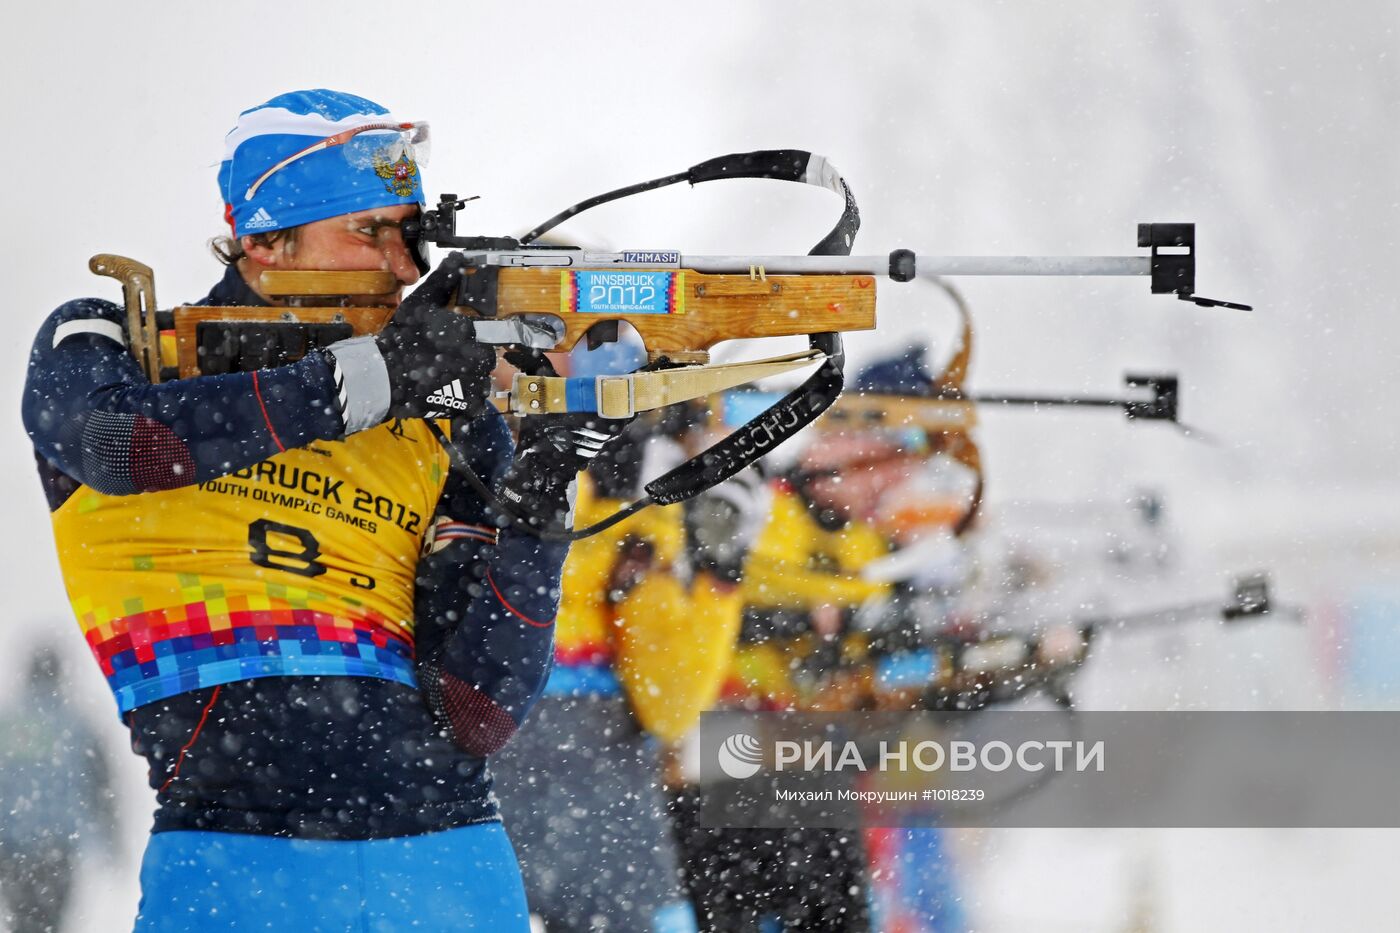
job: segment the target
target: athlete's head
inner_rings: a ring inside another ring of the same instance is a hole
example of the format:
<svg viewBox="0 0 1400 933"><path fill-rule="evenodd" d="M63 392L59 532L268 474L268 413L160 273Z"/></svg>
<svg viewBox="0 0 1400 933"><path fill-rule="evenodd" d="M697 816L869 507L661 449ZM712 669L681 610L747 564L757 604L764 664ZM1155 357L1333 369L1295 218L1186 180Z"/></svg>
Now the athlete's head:
<svg viewBox="0 0 1400 933"><path fill-rule="evenodd" d="M891 356L879 359L861 368L850 388L856 392L885 395L926 396L931 395L936 380L929 370L926 359L928 347L921 343L916 343Z"/></svg>
<svg viewBox="0 0 1400 933"><path fill-rule="evenodd" d="M903 475L903 459L899 445L884 431L853 428L830 433L822 432L802 453L792 479L820 523L830 529L838 528L852 520L866 521L879 493L891 480L892 474Z"/></svg>
<svg viewBox="0 0 1400 933"><path fill-rule="evenodd" d="M901 424L865 424L845 420L823 422L823 429L802 454L794 477L799 489L822 523L834 527L851 520L871 521L885 491L909 480L927 453L927 440L922 430ZM931 396L935 380L926 366L927 347L915 344L891 356L877 360L861 369L850 385L853 392L895 396Z"/></svg>
<svg viewBox="0 0 1400 933"><path fill-rule="evenodd" d="M242 113L227 139L218 178L232 237L221 251L257 290L257 274L265 269L378 270L391 271L402 285L418 280L418 265L403 240L399 224L417 214L424 201L421 165L427 154L427 124L403 122L372 101L342 92L319 89L285 93Z"/></svg>

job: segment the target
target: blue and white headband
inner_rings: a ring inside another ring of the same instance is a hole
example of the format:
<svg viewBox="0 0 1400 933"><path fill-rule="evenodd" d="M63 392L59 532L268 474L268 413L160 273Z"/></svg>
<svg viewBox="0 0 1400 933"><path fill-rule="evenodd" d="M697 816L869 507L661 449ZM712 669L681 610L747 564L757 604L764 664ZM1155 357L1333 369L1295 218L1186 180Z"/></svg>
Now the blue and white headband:
<svg viewBox="0 0 1400 933"><path fill-rule="evenodd" d="M218 178L225 205L225 218L236 236L270 232L352 212L393 205L425 203L420 166L426 157L427 125L402 123L381 106L358 96L330 90L316 89L286 93L242 113L234 129L227 136Z"/></svg>

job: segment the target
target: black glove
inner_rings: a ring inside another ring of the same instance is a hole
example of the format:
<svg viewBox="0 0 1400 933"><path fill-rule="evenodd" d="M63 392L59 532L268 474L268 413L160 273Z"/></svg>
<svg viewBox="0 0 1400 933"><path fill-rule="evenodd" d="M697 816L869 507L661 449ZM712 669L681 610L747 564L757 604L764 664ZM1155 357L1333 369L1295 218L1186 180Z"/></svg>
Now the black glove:
<svg viewBox="0 0 1400 933"><path fill-rule="evenodd" d="M458 289L465 261L460 251L449 254L439 266L401 303L393 317L375 338L387 368L390 385L389 418L473 417L483 412L491 389L490 374L497 362L494 347L476 342L473 321L449 308Z"/></svg>
<svg viewBox="0 0 1400 933"><path fill-rule="evenodd" d="M498 495L517 513L514 517L530 529L567 526L571 518L574 486L579 472L585 469L610 441L620 435L631 419L606 419L590 413L528 416L522 419L517 456L498 486Z"/></svg>
<svg viewBox="0 0 1400 933"><path fill-rule="evenodd" d="M640 495L643 462L650 432L655 430L654 425L640 418L629 420L627 427L595 458L588 463L587 470L599 497L624 501L636 498Z"/></svg>
<svg viewBox="0 0 1400 933"><path fill-rule="evenodd" d="M709 573L717 579L732 584L739 583L749 553L766 522L770 502L763 479L756 468L747 468L685 503L684 522L688 551L695 569Z"/></svg>

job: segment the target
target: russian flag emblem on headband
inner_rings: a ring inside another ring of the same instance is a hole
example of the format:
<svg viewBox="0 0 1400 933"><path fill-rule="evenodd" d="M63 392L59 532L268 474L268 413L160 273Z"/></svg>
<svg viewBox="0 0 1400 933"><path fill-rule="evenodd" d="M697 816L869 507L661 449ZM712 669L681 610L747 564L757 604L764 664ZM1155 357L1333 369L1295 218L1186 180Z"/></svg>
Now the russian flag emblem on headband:
<svg viewBox="0 0 1400 933"><path fill-rule="evenodd" d="M242 113L226 140L218 180L228 219L235 236L280 230L339 215L385 206L425 203L420 165L426 150L426 124L402 123L381 105L356 95L325 89L290 91ZM371 125L376 127L323 146L331 137Z"/></svg>

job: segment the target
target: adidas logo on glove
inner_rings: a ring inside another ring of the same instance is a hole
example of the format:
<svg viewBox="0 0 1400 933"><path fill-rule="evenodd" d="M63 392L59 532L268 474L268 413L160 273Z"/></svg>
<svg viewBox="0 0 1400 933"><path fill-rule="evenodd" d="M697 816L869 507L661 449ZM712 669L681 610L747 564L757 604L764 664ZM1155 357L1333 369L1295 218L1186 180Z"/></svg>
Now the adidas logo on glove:
<svg viewBox="0 0 1400 933"><path fill-rule="evenodd" d="M458 410L467 410L468 404L464 398L460 379L456 379L429 395L425 401L430 405L435 405Z"/></svg>

